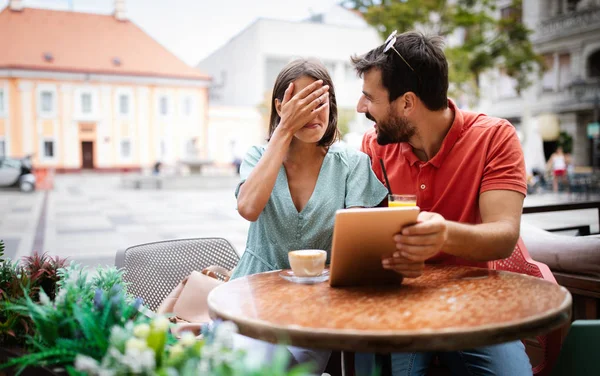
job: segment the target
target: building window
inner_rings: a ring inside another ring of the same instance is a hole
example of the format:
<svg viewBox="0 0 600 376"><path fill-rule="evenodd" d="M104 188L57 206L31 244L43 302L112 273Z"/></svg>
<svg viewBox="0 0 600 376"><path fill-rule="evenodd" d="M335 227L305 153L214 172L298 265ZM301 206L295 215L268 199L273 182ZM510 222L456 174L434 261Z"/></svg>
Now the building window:
<svg viewBox="0 0 600 376"><path fill-rule="evenodd" d="M130 158L131 156L131 142L128 140L122 140L121 143L121 157L124 158Z"/></svg>
<svg viewBox="0 0 600 376"><path fill-rule="evenodd" d="M196 157L197 155L196 140L197 139L193 138L187 141L185 146L186 156L191 157Z"/></svg>
<svg viewBox="0 0 600 376"><path fill-rule="evenodd" d="M549 5L551 10L551 14L556 16L573 12L577 10L579 3L583 0L553 0Z"/></svg>
<svg viewBox="0 0 600 376"><path fill-rule="evenodd" d="M0 139L0 157L6 157L6 142L3 138L1 141Z"/></svg>
<svg viewBox="0 0 600 376"><path fill-rule="evenodd" d="M51 113L54 111L54 97L53 92L49 91L41 91L40 97L41 105L41 112L46 114Z"/></svg>
<svg viewBox="0 0 600 376"><path fill-rule="evenodd" d="M508 75L504 69L500 69L500 75L498 81L498 96L501 98L512 98L518 96L516 88L517 86L517 81L513 78Z"/></svg>
<svg viewBox="0 0 600 376"><path fill-rule="evenodd" d="M595 78L600 77L600 50L599 50L590 55L587 61L588 71L588 76L592 78L597 77Z"/></svg>
<svg viewBox="0 0 600 376"><path fill-rule="evenodd" d="M542 79L542 85L543 91L554 91L555 85L555 75L554 58L553 54L547 54L543 56L544 64L544 71Z"/></svg>
<svg viewBox="0 0 600 376"><path fill-rule="evenodd" d="M192 112L192 98L188 96L184 98L183 103L183 115L187 117L191 116Z"/></svg>
<svg viewBox="0 0 600 376"><path fill-rule="evenodd" d="M54 158L55 154L54 145L54 141L50 140L46 140L45 142L44 140L44 157L47 158Z"/></svg>
<svg viewBox="0 0 600 376"><path fill-rule="evenodd" d="M161 96L159 100L159 102L160 114L164 116L168 115L168 98L165 96Z"/></svg>
<svg viewBox="0 0 600 376"><path fill-rule="evenodd" d="M573 12L577 10L578 3L582 0L566 0L566 11L569 12Z"/></svg>
<svg viewBox="0 0 600 376"><path fill-rule="evenodd" d="M571 76L571 58L570 54L561 54L559 57L559 89L564 90L568 88L572 81Z"/></svg>
<svg viewBox="0 0 600 376"><path fill-rule="evenodd" d="M82 114L91 114L92 112L92 95L89 93L83 93L81 96L81 110Z"/></svg>
<svg viewBox="0 0 600 376"><path fill-rule="evenodd" d="M513 23L522 23L522 11L521 7L510 6L506 7L505 7L500 10L502 20L510 21Z"/></svg>
<svg viewBox="0 0 600 376"><path fill-rule="evenodd" d="M126 95L120 95L119 98L119 113L122 115L129 115L129 97Z"/></svg>

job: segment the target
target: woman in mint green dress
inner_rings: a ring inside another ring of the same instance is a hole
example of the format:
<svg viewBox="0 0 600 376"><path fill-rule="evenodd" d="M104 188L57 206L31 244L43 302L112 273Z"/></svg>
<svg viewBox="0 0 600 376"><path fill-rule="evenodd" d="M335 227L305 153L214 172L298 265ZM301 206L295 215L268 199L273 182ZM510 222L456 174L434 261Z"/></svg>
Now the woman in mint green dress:
<svg viewBox="0 0 600 376"><path fill-rule="evenodd" d="M288 251L302 249L322 249L330 252L331 248L335 212L339 209L354 207L374 207L384 200L387 191L372 171L369 157L361 152L334 144L338 138L336 98L331 79L324 65L318 61L299 59L288 64L279 74L274 85L271 107L269 138L267 146L250 148L241 166L240 175L242 180L236 191L239 214L251 222L246 249L231 278L268 271L290 268L287 256ZM323 356L324 352L288 347L298 363L310 358L318 364L317 370L324 368L329 355Z"/></svg>
<svg viewBox="0 0 600 376"><path fill-rule="evenodd" d="M287 255L290 250L315 249L331 250L334 216L338 209L353 207L374 207L384 200L387 191L372 171L369 158L366 154L334 143L338 138L337 119L337 108L334 89L326 69L320 62L309 60L296 60L285 66L277 78L273 92L268 145L251 147L242 163L240 173L242 180L236 191L239 214L251 222L245 251L231 278L268 271L289 268Z"/></svg>

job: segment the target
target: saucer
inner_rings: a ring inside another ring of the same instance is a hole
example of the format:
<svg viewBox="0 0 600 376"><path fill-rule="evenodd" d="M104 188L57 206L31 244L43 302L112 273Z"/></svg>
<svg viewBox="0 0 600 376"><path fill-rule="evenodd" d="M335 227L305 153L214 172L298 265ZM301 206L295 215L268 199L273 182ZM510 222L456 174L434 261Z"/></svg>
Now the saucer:
<svg viewBox="0 0 600 376"><path fill-rule="evenodd" d="M303 277L295 276L292 270L288 269L280 272L279 276L286 280L294 283L305 284L314 284L324 282L329 279L330 274L328 269L324 269L320 275L309 277Z"/></svg>

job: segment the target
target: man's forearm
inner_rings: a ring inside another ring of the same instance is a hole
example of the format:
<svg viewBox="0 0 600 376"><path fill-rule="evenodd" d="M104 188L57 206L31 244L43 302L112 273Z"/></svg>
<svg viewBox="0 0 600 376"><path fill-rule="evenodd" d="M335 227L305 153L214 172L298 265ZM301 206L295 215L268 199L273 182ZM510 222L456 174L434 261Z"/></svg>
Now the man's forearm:
<svg viewBox="0 0 600 376"><path fill-rule="evenodd" d="M502 221L473 225L449 221L447 222L448 236L442 250L446 253L470 260L477 261L490 261L509 257L514 249L519 236L519 228L512 223L507 221Z"/></svg>

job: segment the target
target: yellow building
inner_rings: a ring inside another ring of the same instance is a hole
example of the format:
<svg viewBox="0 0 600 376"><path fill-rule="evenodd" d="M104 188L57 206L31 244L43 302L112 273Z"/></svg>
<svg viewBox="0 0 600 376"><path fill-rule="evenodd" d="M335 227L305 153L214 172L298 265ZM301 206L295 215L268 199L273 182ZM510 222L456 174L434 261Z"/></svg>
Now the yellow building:
<svg viewBox="0 0 600 376"><path fill-rule="evenodd" d="M33 154L34 166L55 168L59 171L86 169L123 170L150 166L157 161L173 163L179 160L205 158L207 151L208 91L210 77L187 65L172 54L133 23L127 19L122 1L117 1L114 15L103 15L40 9L24 8L20 0L12 0L0 14L0 155L19 157Z"/></svg>

